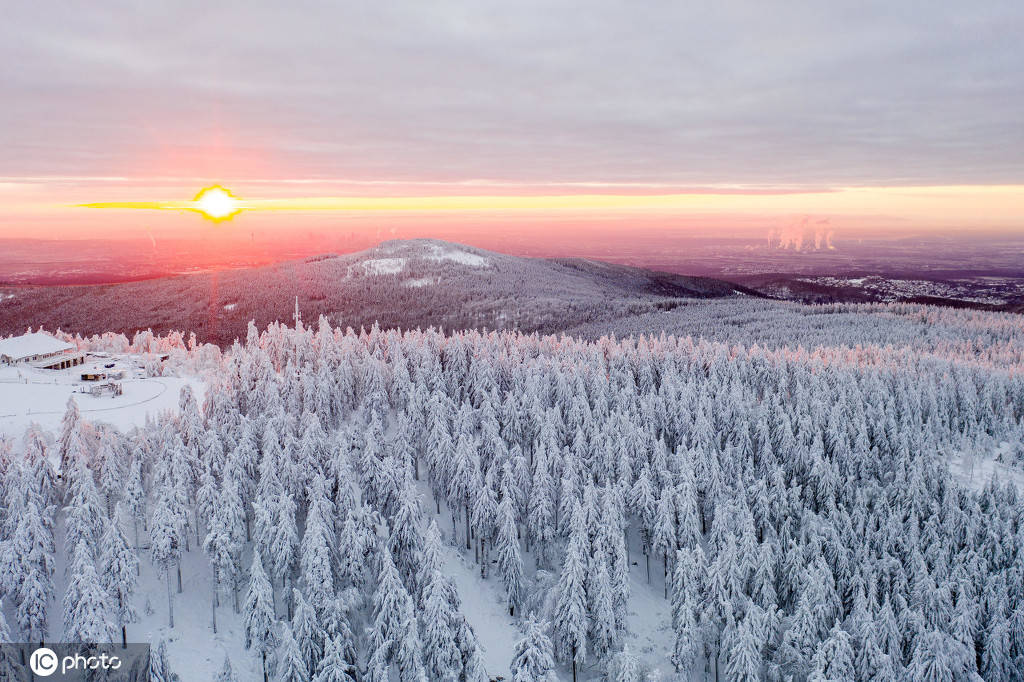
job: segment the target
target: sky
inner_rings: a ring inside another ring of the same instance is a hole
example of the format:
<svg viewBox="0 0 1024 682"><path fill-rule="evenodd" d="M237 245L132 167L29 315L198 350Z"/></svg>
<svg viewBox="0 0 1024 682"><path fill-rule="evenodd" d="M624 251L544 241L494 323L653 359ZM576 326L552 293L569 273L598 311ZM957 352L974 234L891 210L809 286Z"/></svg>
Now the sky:
<svg viewBox="0 0 1024 682"><path fill-rule="evenodd" d="M89 238L151 233L189 236L213 229L245 231L246 212L216 229L194 213L84 209L78 203L188 200L203 186L220 183L247 200L330 198L329 206L303 201L258 221L268 231L335 230L391 222L501 230L532 224L539 240L547 229L570 224L585 238L589 225L617 225L625 239L636 226L765 235L805 221L827 221L845 234L917 230L1024 232L1024 2L1014 1L700 2L521 1L353 2L35 2L9 5L0 33L0 237ZM357 206L338 210L340 198Z"/></svg>

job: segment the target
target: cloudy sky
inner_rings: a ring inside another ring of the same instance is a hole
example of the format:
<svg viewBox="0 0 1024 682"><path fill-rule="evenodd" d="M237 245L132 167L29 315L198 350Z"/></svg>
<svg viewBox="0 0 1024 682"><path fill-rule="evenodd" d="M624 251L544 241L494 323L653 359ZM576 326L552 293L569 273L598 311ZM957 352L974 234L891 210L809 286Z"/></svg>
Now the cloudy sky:
<svg viewBox="0 0 1024 682"><path fill-rule="evenodd" d="M28 209L44 201L155 197L216 181L263 194L510 194L739 192L738 212L767 189L798 196L784 211L801 214L805 193L844 188L948 187L971 198L959 210L967 217L981 205L971 186L1008 186L1006 203L995 208L1006 226L1020 218L1024 165L1024 4L1020 0L804 2L766 3L758 0L701 2L518 1L414 2L60 2L40 0L9 4L0 27L0 186L7 213L0 212L0 231L16 222L13 206ZM867 204L841 210L878 213Z"/></svg>

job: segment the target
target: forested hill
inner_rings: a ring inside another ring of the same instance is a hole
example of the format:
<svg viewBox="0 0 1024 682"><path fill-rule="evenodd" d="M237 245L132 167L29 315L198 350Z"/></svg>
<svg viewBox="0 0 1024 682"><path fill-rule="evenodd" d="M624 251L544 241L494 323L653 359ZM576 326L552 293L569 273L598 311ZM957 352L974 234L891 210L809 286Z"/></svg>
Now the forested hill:
<svg viewBox="0 0 1024 682"><path fill-rule="evenodd" d="M536 259L512 256L436 240L388 241L366 251L342 256L327 256L257 268L222 271L108 285L4 288L0 293L0 336L21 332L29 325L87 335L109 331L131 333L149 328L158 333L174 330L194 331L199 339L224 345L245 336L248 320L255 320L261 330L272 321L291 321L297 296L302 315L310 321L324 314L333 324L357 329L378 322L385 328L443 327L447 329L480 328L556 332L579 324L612 324L616 319L674 307L681 298L725 297L754 292L720 280L675 275L579 259Z"/></svg>

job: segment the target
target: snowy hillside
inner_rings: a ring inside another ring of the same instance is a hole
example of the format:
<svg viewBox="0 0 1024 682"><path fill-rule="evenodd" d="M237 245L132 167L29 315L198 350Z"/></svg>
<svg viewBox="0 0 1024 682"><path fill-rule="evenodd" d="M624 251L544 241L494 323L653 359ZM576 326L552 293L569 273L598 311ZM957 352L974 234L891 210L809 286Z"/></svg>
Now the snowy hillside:
<svg viewBox="0 0 1024 682"><path fill-rule="evenodd" d="M621 341L498 333L372 330L356 335L321 320L312 327L255 329L227 352L171 339L102 337L87 343L131 353L170 347L179 371L203 377L204 396L184 386L173 409L117 429L73 402L59 421L0 438L0 640L110 640L149 641L163 653L152 660L186 680L316 680L570 680L681 680L1017 680L1024 667L1024 501L1017 486L1024 457L1024 331L1015 316L912 306L805 308L759 301L693 305L657 315L702 332L705 338L663 336ZM403 259L388 275L351 274L352 279L422 277L419 260L439 253L398 244L340 265L365 267L366 260ZM501 272L501 258L467 250L457 266ZM0 677L20 669L0 654Z"/></svg>
<svg viewBox="0 0 1024 682"><path fill-rule="evenodd" d="M743 290L732 284L706 278L686 277L578 259L545 260L518 257L436 240L389 241L362 252L340 256L327 256L255 269L233 270L110 285L0 288L13 297L0 302L0 334L22 333L28 324L88 335L112 330L130 335L139 330L189 330L207 341L228 345L236 338L245 337L248 320L255 320L261 329L273 321L292 321L296 297L307 320L324 315L335 325L357 329L378 322L384 327L465 329L469 328L514 329L552 333L573 325L613 321L622 316L673 307L681 299L732 296Z"/></svg>

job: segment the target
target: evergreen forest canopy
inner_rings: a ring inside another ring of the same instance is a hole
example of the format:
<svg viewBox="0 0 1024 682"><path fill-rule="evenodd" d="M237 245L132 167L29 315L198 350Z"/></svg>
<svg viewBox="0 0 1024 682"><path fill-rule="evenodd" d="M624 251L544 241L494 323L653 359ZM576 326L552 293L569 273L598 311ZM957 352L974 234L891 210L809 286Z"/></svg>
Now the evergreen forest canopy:
<svg viewBox="0 0 1024 682"><path fill-rule="evenodd" d="M284 680L486 680L492 676L458 590L442 566L445 552L462 551L479 563L480 581L496 584L523 634L508 669L516 682L570 675L640 681L652 665L675 670L680 679L779 680L1015 680L1024 672L1024 502L1013 485L992 479L972 490L950 473L949 458L967 452L994 453L1018 467L1024 456L1024 330L1015 316L904 306L872 306L863 337L881 340L856 346L856 324L823 315L813 333L837 340L808 350L669 336L586 340L511 332L363 331L271 325L225 351L171 337L99 337L79 343L145 350L172 348L183 367L202 368L210 385L203 401L183 390L179 414L163 416L128 434L87 422L71 402L59 434L30 427L20 443L1 441L0 640L42 641L59 621L64 640L105 641L132 631L139 562L150 563L166 583L172 619L183 554L204 552L214 579L211 616L236 611L244 624L246 648L269 678ZM628 647L638 589L668 600L671 634L664 649L644 656ZM150 665L168 680L173 664L159 645ZM906 334L918 325L935 330L932 335ZM227 660L221 680L235 679Z"/></svg>

